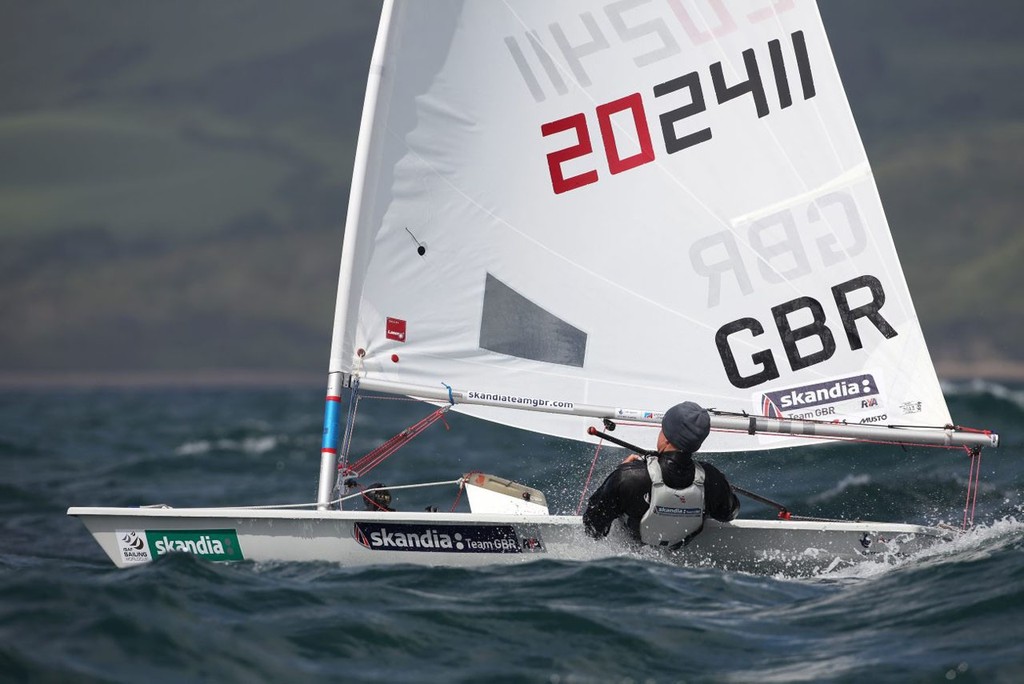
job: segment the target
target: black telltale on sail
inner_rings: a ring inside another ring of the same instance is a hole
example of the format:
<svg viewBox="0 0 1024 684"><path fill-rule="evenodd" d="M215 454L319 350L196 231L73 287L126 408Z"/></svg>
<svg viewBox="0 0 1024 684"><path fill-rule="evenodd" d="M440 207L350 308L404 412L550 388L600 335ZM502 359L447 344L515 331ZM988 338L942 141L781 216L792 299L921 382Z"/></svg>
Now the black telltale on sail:
<svg viewBox="0 0 1024 684"><path fill-rule="evenodd" d="M407 226L405 229L413 240L416 243L417 247L416 251L419 256L424 256L426 252L426 247L425 243L420 242L416 236L412 232Z"/></svg>

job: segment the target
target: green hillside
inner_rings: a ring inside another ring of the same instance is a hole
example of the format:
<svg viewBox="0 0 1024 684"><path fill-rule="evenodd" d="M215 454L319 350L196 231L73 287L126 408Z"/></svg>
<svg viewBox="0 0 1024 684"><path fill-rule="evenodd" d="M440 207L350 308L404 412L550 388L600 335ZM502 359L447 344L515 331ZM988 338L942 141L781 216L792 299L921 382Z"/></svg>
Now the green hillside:
<svg viewBox="0 0 1024 684"><path fill-rule="evenodd" d="M363 0L304 0L300 3L245 0L116 1L0 0L0 342L0 371L125 371L242 368L321 372L326 359L344 211L362 96L380 3ZM821 0L822 13L933 354L940 360L1024 359L1024 297L1016 264L1024 257L1024 234L1016 224L1024 209L1019 187L1024 176L1024 46L1019 37L1024 5L1014 1L889 0Z"/></svg>
<svg viewBox="0 0 1024 684"><path fill-rule="evenodd" d="M87 3L47 0L39 2L7 2L0 5L6 40L0 42L0 173L0 235L34 235L97 224L126 239L150 233L176 236L207 235L232 222L255 214L277 226L321 229L336 225L350 166L342 161L351 158L379 2L306 1L299 7L257 0Z"/></svg>

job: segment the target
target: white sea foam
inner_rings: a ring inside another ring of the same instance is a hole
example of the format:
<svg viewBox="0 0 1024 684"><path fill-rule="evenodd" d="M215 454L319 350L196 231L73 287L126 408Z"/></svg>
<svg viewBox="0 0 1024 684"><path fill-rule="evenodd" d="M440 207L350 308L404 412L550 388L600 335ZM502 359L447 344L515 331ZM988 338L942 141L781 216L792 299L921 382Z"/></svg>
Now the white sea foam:
<svg viewBox="0 0 1024 684"><path fill-rule="evenodd" d="M945 541L940 541L916 552L905 555L893 553L867 557L859 563L835 567L814 576L819 579L866 579L873 578L906 568L957 563L985 558L1007 546L1024 542L1024 522L1014 516L1008 516L991 523L978 525Z"/></svg>
<svg viewBox="0 0 1024 684"><path fill-rule="evenodd" d="M852 474L844 477L832 488L820 493L809 499L810 502L817 503L835 498L851 487L861 486L871 483L871 476L867 474Z"/></svg>
<svg viewBox="0 0 1024 684"><path fill-rule="evenodd" d="M242 440L222 439L212 442L208 440L199 440L184 443L175 449L176 455L196 455L208 453L214 449L229 451L238 451L249 454L262 454L272 450L278 446L279 441L277 437L271 436L262 436L258 437L248 437Z"/></svg>
<svg viewBox="0 0 1024 684"><path fill-rule="evenodd" d="M207 440L200 440L198 441L186 442L175 449L175 454L180 455L195 455L207 453L211 450L212 444Z"/></svg>

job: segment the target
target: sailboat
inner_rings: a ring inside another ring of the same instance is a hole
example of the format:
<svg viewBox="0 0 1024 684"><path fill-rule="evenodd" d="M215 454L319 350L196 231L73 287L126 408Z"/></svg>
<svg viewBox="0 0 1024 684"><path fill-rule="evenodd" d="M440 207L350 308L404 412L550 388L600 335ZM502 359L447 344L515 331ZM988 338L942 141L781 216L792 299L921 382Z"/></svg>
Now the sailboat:
<svg viewBox="0 0 1024 684"><path fill-rule="evenodd" d="M555 514L524 472L511 479L483 473L455 473L450 485L467 493L469 512L391 511L379 488L364 489L366 463L350 460L342 416L364 392L413 397L439 408L533 432L597 444L614 428L616 443L652 445L664 410L687 399L710 409L713 430L701 452L754 452L834 441L865 441L967 449L974 465L982 448L998 446L997 434L954 426L940 389L869 165L814 1L774 0L736 5L713 0L512 0L493 2L388 0L384 3L366 89L341 260L316 502L287 506L71 508L117 567L138 565L175 551L218 561L321 561L351 565L398 563L467 566L548 558L578 560L623 553L623 545L587 538L577 514ZM908 553L956 533L947 528L905 523L801 519L782 509L779 519L709 522L693 543L665 558L753 568L771 559L832 565L883 552ZM372 497L383 505L366 511L361 502ZM420 429L400 431L398 443Z"/></svg>

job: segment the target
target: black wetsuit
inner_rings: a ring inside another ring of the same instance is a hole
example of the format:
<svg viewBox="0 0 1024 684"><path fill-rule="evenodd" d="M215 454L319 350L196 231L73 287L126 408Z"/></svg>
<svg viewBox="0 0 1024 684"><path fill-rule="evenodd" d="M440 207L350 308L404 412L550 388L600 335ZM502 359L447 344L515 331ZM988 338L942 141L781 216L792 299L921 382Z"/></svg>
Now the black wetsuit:
<svg viewBox="0 0 1024 684"><path fill-rule="evenodd" d="M635 538L639 540L639 524L648 509L652 483L645 458L627 463L623 463L610 473L598 490L590 498L582 519L588 534L595 537L606 537L613 521L624 515L626 527ZM705 472L704 496L705 506L705 516L724 522L734 519L739 513L740 504L723 474L715 467L705 462L699 461ZM691 485L694 478L694 462L691 454L675 451L661 453L659 459L665 484L670 487L681 489Z"/></svg>

